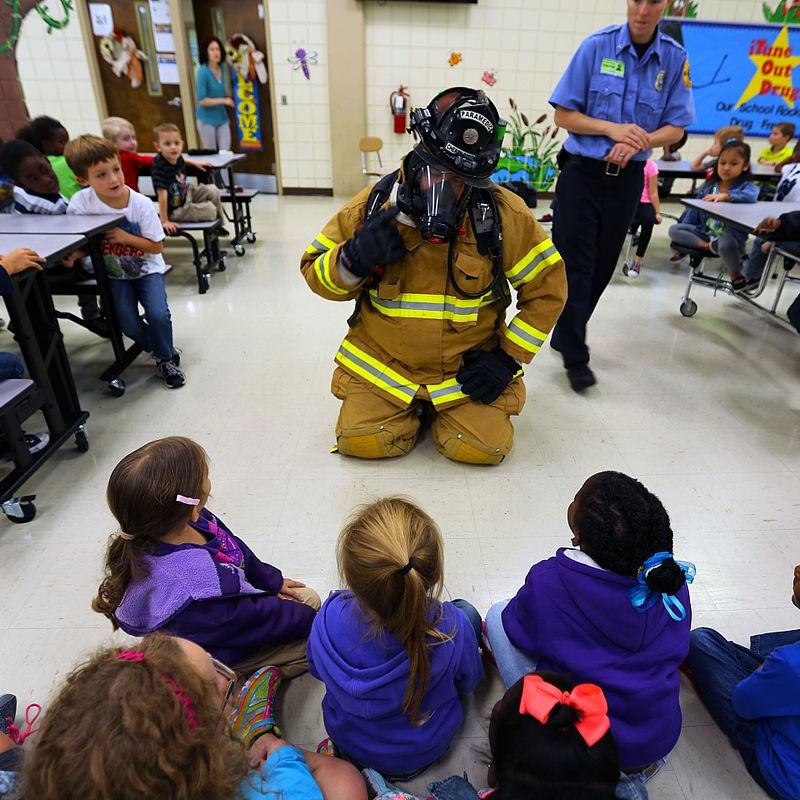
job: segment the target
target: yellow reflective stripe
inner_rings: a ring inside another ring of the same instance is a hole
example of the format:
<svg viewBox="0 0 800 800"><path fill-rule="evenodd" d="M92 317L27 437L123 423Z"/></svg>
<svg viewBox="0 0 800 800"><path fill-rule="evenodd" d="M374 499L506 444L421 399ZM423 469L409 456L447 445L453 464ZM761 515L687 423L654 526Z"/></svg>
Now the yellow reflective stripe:
<svg viewBox="0 0 800 800"><path fill-rule="evenodd" d="M431 401L435 407L457 400L469 397L461 391L461 384L454 378L439 384L428 385L427 388Z"/></svg>
<svg viewBox="0 0 800 800"><path fill-rule="evenodd" d="M333 249L337 244L320 232L306 249L306 253L310 254L317 252L322 252Z"/></svg>
<svg viewBox="0 0 800 800"><path fill-rule="evenodd" d="M492 291L477 299L464 299L453 296L415 293L402 293L393 298L379 298L377 290L372 289L369 293L372 306L378 312L387 316L398 318L443 319L469 323L476 322L480 308L498 300Z"/></svg>
<svg viewBox="0 0 800 800"><path fill-rule="evenodd" d="M542 270L561 259L560 255L550 239L545 239L533 248L510 269L505 271L507 278L515 288L534 279Z"/></svg>
<svg viewBox="0 0 800 800"><path fill-rule="evenodd" d="M369 382L396 397L406 403L410 404L420 387L360 349L347 340L344 339L334 359Z"/></svg>
<svg viewBox="0 0 800 800"><path fill-rule="evenodd" d="M548 336L545 333L528 324L517 315L508 326L503 325L502 334L508 339L527 351L534 353L538 352Z"/></svg>
<svg viewBox="0 0 800 800"><path fill-rule="evenodd" d="M333 293L343 295L350 294L349 290L340 288L334 283L330 273L330 263L331 250L318 257L314 263L314 268L317 275L323 286Z"/></svg>

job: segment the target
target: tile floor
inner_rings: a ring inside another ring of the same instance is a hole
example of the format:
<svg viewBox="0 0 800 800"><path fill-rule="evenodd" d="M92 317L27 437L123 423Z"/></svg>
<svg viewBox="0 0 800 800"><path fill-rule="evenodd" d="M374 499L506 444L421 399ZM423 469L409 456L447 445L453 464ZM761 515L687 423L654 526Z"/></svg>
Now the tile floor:
<svg viewBox="0 0 800 800"><path fill-rule="evenodd" d="M84 407L89 411L90 451L83 455L65 448L25 488L37 494L38 516L25 527L0 521L3 602L0 689L16 693L22 702L45 701L66 672L87 652L111 636L106 620L90 610L107 535L115 528L103 498L106 480L119 457L152 438L177 433L197 438L212 456L213 507L261 556L324 593L338 585L332 550L339 525L353 505L392 491L412 495L432 513L445 531L447 594L470 598L481 610L518 589L529 565L570 541L564 513L573 494L589 473L613 467L637 476L663 499L676 528L676 555L697 563L698 577L692 589L696 625L713 625L742 643L755 632L799 626L798 612L789 602L793 565L800 561L800 339L729 298L697 290L698 314L686 320L677 312L685 281L667 265L666 225L657 230L647 266L636 283L617 275L590 326L598 385L583 397L570 392L554 354L546 347L526 374L529 402L517 424L516 450L499 469L478 469L447 462L424 440L410 456L390 463L360 462L329 454L338 402L328 392L333 357L350 309L311 295L297 270L298 256L339 204L336 199L259 197L255 217L259 240L243 258L230 257L228 272L214 275L211 292L200 297L184 250L170 245L169 297L189 383L177 392L164 390L144 357L127 371L128 394L111 399L96 377L109 357L109 345L65 323L64 332ZM650 784L653 799L763 798L688 686L683 687L684 731L668 767ZM468 719L446 762L423 779L465 770L481 784L488 713L501 688L494 676L468 702ZM309 746L323 737L320 684L305 676L285 690L281 713L288 736ZM11 347L9 334L1 333L0 347Z"/></svg>

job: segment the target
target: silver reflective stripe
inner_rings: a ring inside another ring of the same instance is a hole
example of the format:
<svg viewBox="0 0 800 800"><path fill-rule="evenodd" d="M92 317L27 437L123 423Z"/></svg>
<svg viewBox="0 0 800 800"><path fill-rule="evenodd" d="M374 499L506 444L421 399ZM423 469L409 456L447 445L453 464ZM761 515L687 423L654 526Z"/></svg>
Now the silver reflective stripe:
<svg viewBox="0 0 800 800"><path fill-rule="evenodd" d="M556 247L552 244L551 246L541 253L540 253L522 270L511 279L513 284L516 285L524 281L527 276L539 266L546 259L558 254Z"/></svg>
<svg viewBox="0 0 800 800"><path fill-rule="evenodd" d="M477 314L479 307L477 303L473 306L465 307L458 306L447 302L443 303L400 300L392 300L379 298L370 291L370 296L371 302L375 305L385 308L425 311L448 313L467 316Z"/></svg>
<svg viewBox="0 0 800 800"><path fill-rule="evenodd" d="M451 386L434 390L429 392L429 396L432 401L436 398L447 395L458 393L463 393L462 385L459 382Z"/></svg>
<svg viewBox="0 0 800 800"><path fill-rule="evenodd" d="M413 400L417 390L401 383L391 377L384 372L365 361L351 351L340 346L338 353L344 361L351 361L363 370L374 376L380 383L384 383L394 388L404 394L408 396L409 400Z"/></svg>
<svg viewBox="0 0 800 800"><path fill-rule="evenodd" d="M508 326L508 329L521 338L537 347L541 347L544 343L545 339L531 334L526 331L513 320Z"/></svg>

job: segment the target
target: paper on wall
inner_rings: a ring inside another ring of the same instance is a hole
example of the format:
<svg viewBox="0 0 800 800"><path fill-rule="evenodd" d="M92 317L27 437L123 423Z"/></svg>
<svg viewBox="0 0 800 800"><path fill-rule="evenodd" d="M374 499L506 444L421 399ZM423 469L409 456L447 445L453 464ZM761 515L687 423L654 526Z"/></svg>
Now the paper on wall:
<svg viewBox="0 0 800 800"><path fill-rule="evenodd" d="M114 26L111 5L106 3L89 3L89 11L93 35L100 37L112 35Z"/></svg>
<svg viewBox="0 0 800 800"><path fill-rule="evenodd" d="M179 75L176 61L176 57L174 53L157 53L156 57L158 69L159 80L162 85L175 85L179 84Z"/></svg>
<svg viewBox="0 0 800 800"><path fill-rule="evenodd" d="M157 51L166 52L175 52L175 45L169 9L168 0L149 0L150 13L155 47Z"/></svg>

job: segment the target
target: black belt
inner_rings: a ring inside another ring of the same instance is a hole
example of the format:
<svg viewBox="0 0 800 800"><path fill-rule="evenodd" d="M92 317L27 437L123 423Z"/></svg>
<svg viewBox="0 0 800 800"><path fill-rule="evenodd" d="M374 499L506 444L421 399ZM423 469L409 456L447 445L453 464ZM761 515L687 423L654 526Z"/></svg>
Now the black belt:
<svg viewBox="0 0 800 800"><path fill-rule="evenodd" d="M628 171L642 171L645 164L645 160L629 161L625 167L621 167L616 163L569 153L567 157L567 161L580 164L582 168L598 172L611 177L616 177Z"/></svg>

